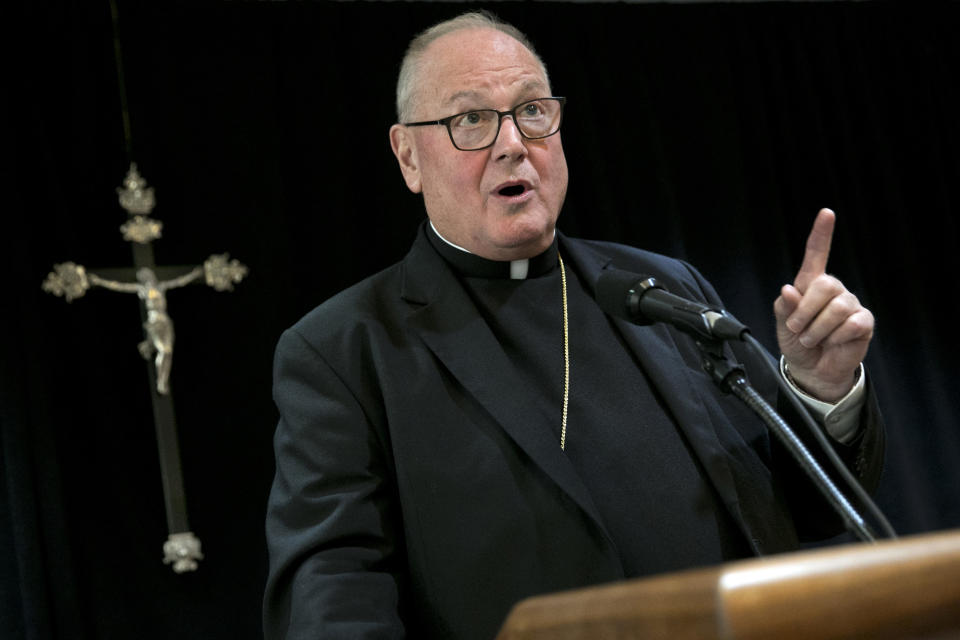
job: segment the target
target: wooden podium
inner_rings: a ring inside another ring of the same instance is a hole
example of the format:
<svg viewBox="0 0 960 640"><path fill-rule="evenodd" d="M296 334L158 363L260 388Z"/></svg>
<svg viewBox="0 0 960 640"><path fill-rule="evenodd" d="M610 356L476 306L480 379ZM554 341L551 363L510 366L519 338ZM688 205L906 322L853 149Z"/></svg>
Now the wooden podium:
<svg viewBox="0 0 960 640"><path fill-rule="evenodd" d="M761 639L765 640L890 639L960 639L960 529L869 544L855 544L738 562L527 599L515 605L496 640L660 640Z"/></svg>

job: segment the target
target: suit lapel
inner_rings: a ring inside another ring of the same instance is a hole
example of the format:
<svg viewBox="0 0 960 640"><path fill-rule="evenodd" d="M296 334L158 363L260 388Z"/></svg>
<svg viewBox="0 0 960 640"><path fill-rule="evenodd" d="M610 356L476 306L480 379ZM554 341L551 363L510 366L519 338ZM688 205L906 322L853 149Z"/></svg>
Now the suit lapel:
<svg viewBox="0 0 960 640"><path fill-rule="evenodd" d="M541 426L557 417L543 415L533 403L524 402L523 394L516 393L522 385L506 355L452 271L421 234L404 262L402 298L418 307L409 316L409 324L442 363L502 427L523 451L585 512L592 518L610 542L610 537L587 490L566 457L552 431Z"/></svg>
<svg viewBox="0 0 960 640"><path fill-rule="evenodd" d="M666 404L677 424L684 434L734 520L754 546L753 537L741 506L736 481L729 462L729 457L718 438L714 423L706 408L707 399L703 397L702 384L693 378L699 371L699 360L689 349L681 350L665 325L638 326L619 319L613 319L615 326L632 352L646 371L652 384ZM596 283L603 270L611 265L611 259L581 244L567 241L561 236L561 250L582 276L594 296Z"/></svg>

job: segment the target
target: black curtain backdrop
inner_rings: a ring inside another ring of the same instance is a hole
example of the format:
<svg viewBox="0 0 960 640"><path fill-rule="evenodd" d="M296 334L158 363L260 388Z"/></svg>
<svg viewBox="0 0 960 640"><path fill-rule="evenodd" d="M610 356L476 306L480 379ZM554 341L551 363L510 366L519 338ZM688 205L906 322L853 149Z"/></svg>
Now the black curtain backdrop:
<svg viewBox="0 0 960 640"><path fill-rule="evenodd" d="M260 599L266 568L262 521L273 468L271 439L277 415L270 396L272 350L279 333L320 301L404 256L423 214L421 201L404 188L387 140L398 63L410 35L469 6L462 3L119 2L120 30L133 134L133 159L156 192L164 236L154 244L159 264L198 264L209 254L227 251L250 267L250 276L229 295L196 285L167 294L177 333L172 379L191 522L207 554L197 573L176 575L160 561L167 532L145 366L135 347L142 338L135 296L99 290L69 304L40 290L54 262L75 261L93 269L131 264L115 190L127 171L108 3L102 2L12 4L4 26L13 49L6 58L7 129L2 210L3 339L0 366L0 638L259 638ZM839 214L830 269L858 293L879 319L867 365L889 424L889 465L877 500L901 534L960 527L960 402L955 386L958 229L960 158L957 4L827 3L685 5L498 3L487 6L529 33L548 65L555 93L569 98L563 135L572 181L559 226L569 235L621 241L688 259L713 280L730 309L773 349L771 302L799 265L806 234L818 208L829 205Z"/></svg>

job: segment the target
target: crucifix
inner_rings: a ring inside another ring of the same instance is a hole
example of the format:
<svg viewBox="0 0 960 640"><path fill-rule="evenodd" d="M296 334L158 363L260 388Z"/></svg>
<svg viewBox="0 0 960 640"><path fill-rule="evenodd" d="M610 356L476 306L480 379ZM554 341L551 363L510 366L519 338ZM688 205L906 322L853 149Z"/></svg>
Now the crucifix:
<svg viewBox="0 0 960 640"><path fill-rule="evenodd" d="M247 268L227 254L210 255L202 266L156 266L151 243L162 235L162 222L149 217L155 205L153 187L147 187L133 162L124 180L124 188L117 188L120 204L131 217L120 228L124 238L132 243L134 268L98 269L96 273L72 262L57 264L42 285L43 290L71 301L84 296L90 288L99 287L118 292L136 294L139 299L144 340L137 345L141 355L147 360L155 427L158 446L169 535L163 546L164 560L177 574L196 570L201 558L200 541L191 531L188 521L170 382L174 342L173 322L167 311L166 291L201 281L218 291L229 291L247 275Z"/></svg>

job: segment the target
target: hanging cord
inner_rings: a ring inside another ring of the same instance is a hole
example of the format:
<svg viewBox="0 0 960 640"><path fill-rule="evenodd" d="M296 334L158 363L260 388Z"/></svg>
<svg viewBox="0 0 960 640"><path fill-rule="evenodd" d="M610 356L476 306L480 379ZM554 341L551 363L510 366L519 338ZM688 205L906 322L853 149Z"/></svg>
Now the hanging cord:
<svg viewBox="0 0 960 640"><path fill-rule="evenodd" d="M125 152L128 166L132 161L132 140L130 119L127 99L123 64L119 33L119 21L116 0L109 0L111 15L113 34L114 54L122 121Z"/></svg>

